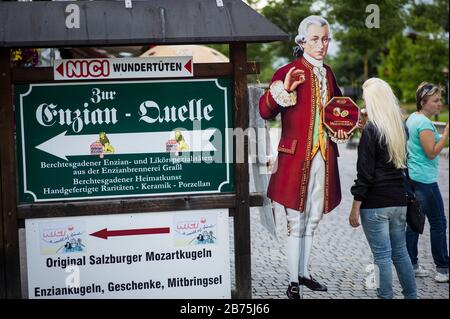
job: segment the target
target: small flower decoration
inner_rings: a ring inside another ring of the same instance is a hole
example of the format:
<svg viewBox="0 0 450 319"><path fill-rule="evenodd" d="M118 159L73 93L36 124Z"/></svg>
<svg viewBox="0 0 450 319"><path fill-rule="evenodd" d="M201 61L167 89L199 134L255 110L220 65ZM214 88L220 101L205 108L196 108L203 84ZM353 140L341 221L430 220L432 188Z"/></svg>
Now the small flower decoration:
<svg viewBox="0 0 450 319"><path fill-rule="evenodd" d="M12 62L14 66L29 67L33 67L38 65L40 61L39 57L40 55L40 49L30 48L21 48L19 49L13 49L11 53Z"/></svg>

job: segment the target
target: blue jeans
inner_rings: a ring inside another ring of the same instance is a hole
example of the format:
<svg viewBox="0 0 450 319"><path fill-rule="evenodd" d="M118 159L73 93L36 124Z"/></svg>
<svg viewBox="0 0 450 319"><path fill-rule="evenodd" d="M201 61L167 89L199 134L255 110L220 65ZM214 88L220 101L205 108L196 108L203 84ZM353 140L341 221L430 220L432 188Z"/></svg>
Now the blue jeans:
<svg viewBox="0 0 450 319"><path fill-rule="evenodd" d="M430 234L432 255L437 271L444 274L448 274L449 262L449 256L447 248L446 228L447 224L444 209L443 200L437 183L427 184L413 181L416 197L420 202L430 225ZM407 227L406 236L407 247L412 263L415 268L418 263L418 244L419 234Z"/></svg>
<svg viewBox="0 0 450 319"><path fill-rule="evenodd" d="M417 295L415 277L412 264L407 252L405 236L406 220L406 207L385 207L387 208L361 209L361 223L366 237L374 257L374 264L378 267L379 275L377 294L379 298L385 299L389 299L393 298L392 278L392 263L394 264L402 289L402 293L406 299L416 299Z"/></svg>

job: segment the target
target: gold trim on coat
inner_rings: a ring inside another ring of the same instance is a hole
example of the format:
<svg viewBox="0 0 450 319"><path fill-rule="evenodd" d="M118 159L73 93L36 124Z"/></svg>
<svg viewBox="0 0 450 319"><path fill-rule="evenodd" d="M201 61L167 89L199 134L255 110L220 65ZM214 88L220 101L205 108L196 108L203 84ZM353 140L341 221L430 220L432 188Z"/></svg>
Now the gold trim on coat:
<svg viewBox="0 0 450 319"><path fill-rule="evenodd" d="M329 162L330 164L330 160L329 156L330 152L329 149L328 150L327 153L327 159L325 162L325 182L324 201L324 213L327 213L329 209L329 179L330 167ZM328 140L328 147L329 148L332 146L330 144Z"/></svg>
<svg viewBox="0 0 450 319"><path fill-rule="evenodd" d="M312 137L314 121L310 120L306 149L305 160L303 170L303 176L301 176L300 197L299 211L302 212L304 211L304 207L306 200L307 186L309 181L309 177L311 160L310 155L311 157L311 151ZM311 96L311 115L312 115L311 119L313 119L315 115L315 106L316 100L315 102L316 94L315 96L316 88L315 74L312 71L313 66L303 58L301 61L304 65L310 69Z"/></svg>
<svg viewBox="0 0 450 319"><path fill-rule="evenodd" d="M327 159L325 162L325 182L324 203L324 213L328 213L329 211L329 189L330 167L330 159L329 157L331 145L329 136L328 135L327 142ZM328 88L328 92L327 103L332 99L332 96L334 92L334 86L328 85L327 90ZM330 74L331 70L327 70L327 74ZM329 77L333 78L332 73ZM327 77L327 85L328 83L329 82ZM329 83L332 84L334 83Z"/></svg>
<svg viewBox="0 0 450 319"><path fill-rule="evenodd" d="M286 148L281 146L278 147L278 151L281 152L287 153L292 155L295 154L296 147L297 143L297 139L293 139L292 142L291 146L290 148Z"/></svg>

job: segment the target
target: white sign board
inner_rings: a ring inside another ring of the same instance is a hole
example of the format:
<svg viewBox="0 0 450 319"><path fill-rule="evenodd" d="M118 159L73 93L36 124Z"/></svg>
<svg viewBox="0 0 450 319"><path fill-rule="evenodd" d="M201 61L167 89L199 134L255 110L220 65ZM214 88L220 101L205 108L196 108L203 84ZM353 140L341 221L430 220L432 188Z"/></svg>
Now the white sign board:
<svg viewBox="0 0 450 319"><path fill-rule="evenodd" d="M91 59L76 59L56 60L54 64L54 80L107 79L146 78L188 77L193 77L193 60L192 56L177 56L175 57L158 57L136 58L123 58L109 59L105 58Z"/></svg>
<svg viewBox="0 0 450 319"><path fill-rule="evenodd" d="M226 209L186 211L121 215L108 215L56 218L26 219L26 242L28 277L28 293L30 299L47 298L145 298L185 299L231 298L229 248L228 213Z"/></svg>

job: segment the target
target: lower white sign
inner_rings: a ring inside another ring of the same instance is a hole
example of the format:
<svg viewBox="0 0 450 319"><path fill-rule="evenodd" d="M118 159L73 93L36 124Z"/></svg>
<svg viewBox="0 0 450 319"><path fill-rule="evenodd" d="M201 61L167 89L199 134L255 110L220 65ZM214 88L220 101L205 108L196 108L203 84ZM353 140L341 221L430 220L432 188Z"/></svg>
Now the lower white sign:
<svg viewBox="0 0 450 319"><path fill-rule="evenodd" d="M26 240L29 298L163 298L182 299L231 298L228 217L228 211L224 209L202 210L120 215L108 215L56 218L26 219Z"/></svg>

